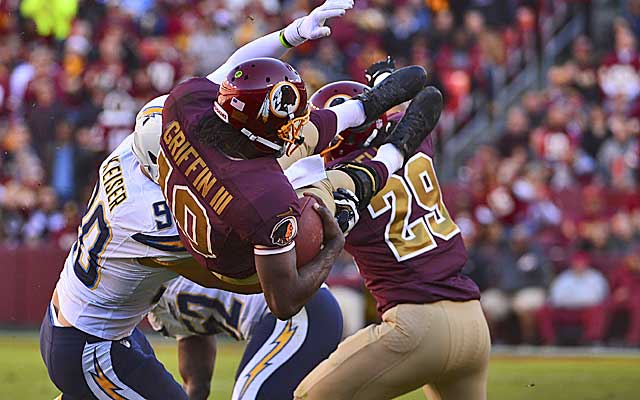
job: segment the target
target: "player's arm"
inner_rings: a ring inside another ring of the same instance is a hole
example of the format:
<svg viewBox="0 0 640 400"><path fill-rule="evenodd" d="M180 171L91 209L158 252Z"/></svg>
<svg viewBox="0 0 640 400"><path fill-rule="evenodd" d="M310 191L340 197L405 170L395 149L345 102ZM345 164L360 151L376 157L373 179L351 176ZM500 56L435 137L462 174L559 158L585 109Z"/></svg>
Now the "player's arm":
<svg viewBox="0 0 640 400"><path fill-rule="evenodd" d="M354 0L328 0L323 4L316 8L308 15L297 19L280 31L274 32L251 42L237 50L224 64L211 74L206 77L213 82L219 84L225 79L227 75L236 65L253 58L266 57L279 58L283 56L288 49L295 47L309 40L313 40L329 36L331 32L330 28L325 25L327 19L342 16L349 9L353 8Z"/></svg>
<svg viewBox="0 0 640 400"><path fill-rule="evenodd" d="M210 392L210 385L214 370L216 355L216 340L214 335L209 336L195 335L178 339L178 351L179 371L184 382L184 388L190 400L206 400Z"/></svg>
<svg viewBox="0 0 640 400"><path fill-rule="evenodd" d="M205 267L201 265L193 258L189 256L188 257L167 259L168 258L141 258L137 260L142 264L149 267L160 268L167 268L178 274L203 287L212 288L228 291L241 294L252 294L261 293L260 284L250 285L234 285L220 279Z"/></svg>
<svg viewBox="0 0 640 400"><path fill-rule="evenodd" d="M333 264L344 246L344 237L331 212L325 206L315 205L315 209L321 217L324 233L323 248L312 261L298 269L296 267L296 252L293 246L284 252L280 253L274 252L270 254L262 253L257 249L255 259L256 268L267 304L272 313L281 320L286 320L297 314L319 288L326 279Z"/></svg>

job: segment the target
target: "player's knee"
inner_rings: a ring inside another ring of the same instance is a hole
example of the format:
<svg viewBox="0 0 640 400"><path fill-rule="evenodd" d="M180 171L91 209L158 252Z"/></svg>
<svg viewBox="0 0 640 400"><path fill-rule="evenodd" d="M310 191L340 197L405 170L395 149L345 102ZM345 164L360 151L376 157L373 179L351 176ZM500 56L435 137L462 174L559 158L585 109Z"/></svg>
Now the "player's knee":
<svg viewBox="0 0 640 400"><path fill-rule="evenodd" d="M300 189L296 191L299 196L309 193L319 197L332 214L335 214L335 205L332 191L324 185L320 186L314 186L312 187L307 187Z"/></svg>
<svg viewBox="0 0 640 400"><path fill-rule="evenodd" d="M190 382L185 385L187 394L190 400L205 400L209 397L210 389L210 381L198 381L196 382Z"/></svg>

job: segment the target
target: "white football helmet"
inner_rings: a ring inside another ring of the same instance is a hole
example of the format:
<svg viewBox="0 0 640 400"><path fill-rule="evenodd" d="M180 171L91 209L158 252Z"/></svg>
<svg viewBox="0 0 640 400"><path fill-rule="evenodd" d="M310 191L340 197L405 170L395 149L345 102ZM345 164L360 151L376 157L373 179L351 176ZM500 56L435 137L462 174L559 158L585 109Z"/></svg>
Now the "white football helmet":
<svg viewBox="0 0 640 400"><path fill-rule="evenodd" d="M162 114L164 103L169 95L164 95L155 98L143 106L136 116L133 143L133 151L144 168L155 182L158 183L158 165L157 161L160 150L160 140L162 132Z"/></svg>

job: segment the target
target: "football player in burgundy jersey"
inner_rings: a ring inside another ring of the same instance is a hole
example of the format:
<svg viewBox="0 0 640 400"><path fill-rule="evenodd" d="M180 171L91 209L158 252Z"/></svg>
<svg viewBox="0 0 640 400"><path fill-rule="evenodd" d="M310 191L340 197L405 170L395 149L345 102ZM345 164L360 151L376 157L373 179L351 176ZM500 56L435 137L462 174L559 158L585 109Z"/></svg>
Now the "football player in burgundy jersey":
<svg viewBox="0 0 640 400"><path fill-rule="evenodd" d="M468 257L459 229L446 208L434 168L434 151L431 138L427 137L403 168L390 177L386 185L372 200L347 238L345 249L353 255L368 288L376 300L383 323L366 327L343 342L333 354L305 378L295 392L295 399L321 399L391 399L422 386L431 400L478 400L486 398L486 383L490 344L489 331L479 303L479 290L473 281L460 273ZM335 164L348 160L360 161L372 158L376 153L375 148L362 148L361 143L379 143L385 132L386 119L364 130L342 132L329 154ZM322 88L311 97L312 105L322 110L367 89L361 83L345 81L330 84ZM383 66L390 70L391 64L377 64L378 73Z"/></svg>
<svg viewBox="0 0 640 400"><path fill-rule="evenodd" d="M359 204L366 206L373 195L383 187L389 174L401 167L405 157L413 154L426 134L423 127L435 125L442 107L442 96L435 88L425 88L426 74L423 68L414 66L397 70L381 84L369 91L328 110L309 110L304 81L290 65L275 59L258 57L235 65L229 62L208 77L191 79L175 87L164 105L161 150L158 156L158 179L180 230L181 237L190 253L221 280L236 285L246 285L263 291L269 308L277 318L287 319L296 314L321 285L343 245L344 239L323 207L318 208L324 223L325 243L317 258L296 269L295 239L300 208L298 196L282 170L299 159L323 151L339 131L369 123L395 105L414 99L405 116L372 160L345 163L335 167L331 177L336 187L348 189ZM310 38L302 23L295 29L269 35L282 49ZM263 46L257 53L264 53L269 46Z"/></svg>

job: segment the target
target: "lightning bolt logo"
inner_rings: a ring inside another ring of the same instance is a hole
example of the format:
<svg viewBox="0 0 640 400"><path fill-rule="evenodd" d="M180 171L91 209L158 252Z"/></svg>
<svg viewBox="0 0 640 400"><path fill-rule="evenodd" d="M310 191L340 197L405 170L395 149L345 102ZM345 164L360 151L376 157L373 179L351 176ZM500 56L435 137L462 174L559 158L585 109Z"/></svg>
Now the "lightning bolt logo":
<svg viewBox="0 0 640 400"><path fill-rule="evenodd" d="M269 366L271 365L271 361L275 356L281 352L284 347L291 341L298 327L294 327L291 319L286 322L286 323L283 329L276 339L270 344L274 346L270 352L266 355L245 375L247 378L238 398L242 399L245 393L251 384L257 377L262 372Z"/></svg>
<svg viewBox="0 0 640 400"><path fill-rule="evenodd" d="M94 368L96 372L90 372L94 381L100 388L110 399L117 400L128 400L115 392L118 390L123 390L115 384L108 378L99 364L97 359L96 352L94 349L93 360Z"/></svg>

